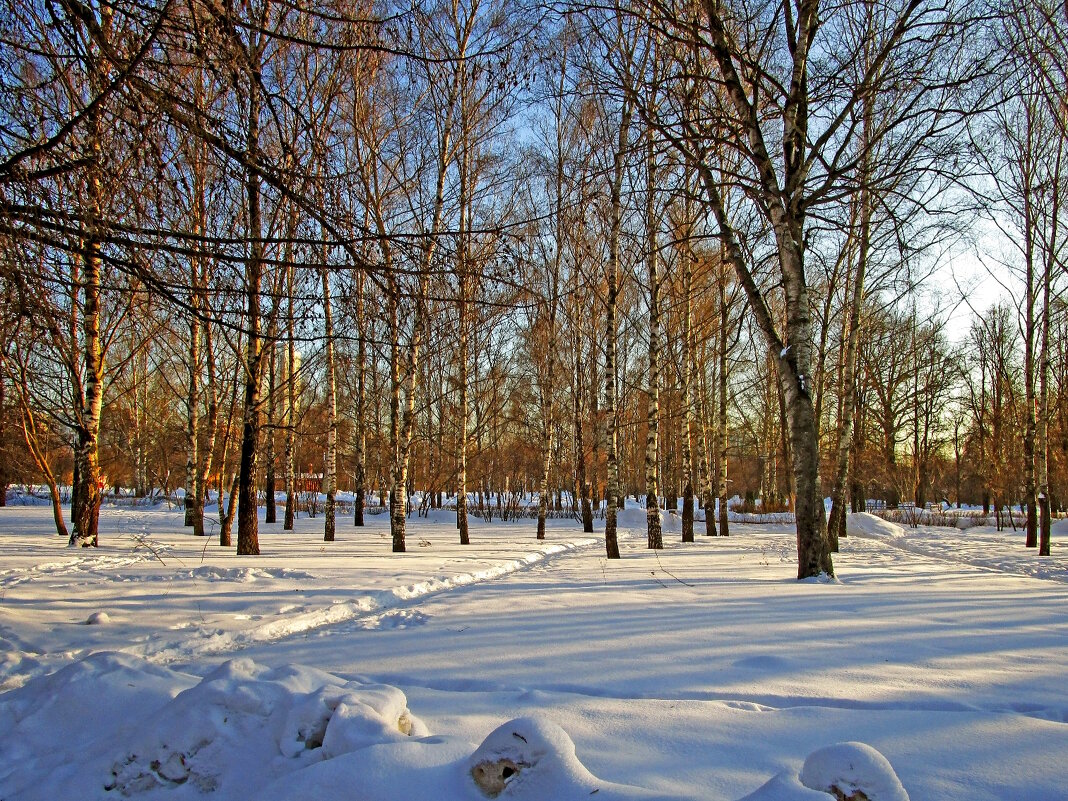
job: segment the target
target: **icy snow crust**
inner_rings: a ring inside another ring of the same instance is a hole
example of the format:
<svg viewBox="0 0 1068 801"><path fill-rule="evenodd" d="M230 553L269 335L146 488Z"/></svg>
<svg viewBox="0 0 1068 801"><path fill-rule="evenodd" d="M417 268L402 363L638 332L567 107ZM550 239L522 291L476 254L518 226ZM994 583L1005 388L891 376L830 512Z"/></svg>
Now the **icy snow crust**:
<svg viewBox="0 0 1068 801"><path fill-rule="evenodd" d="M796 582L790 527L734 525L731 536L646 551L643 509L621 513L623 561L606 561L601 539L578 533L573 522L555 520L544 543L534 540L532 523L472 525L473 546L460 547L450 518L411 521L408 555L390 555L384 517L360 532L341 524L338 543L321 544L321 520L301 520L294 535L261 527L264 556L245 559L184 533L177 510L105 510L101 550L68 552L51 534L48 508L0 508L0 727L0 799L360 799L451 801L479 799L777 801L940 799L1065 799L1068 710L1062 683L1068 660L1068 572L1060 554L1041 562L1010 531L900 528L863 514L851 516L835 583ZM678 532L678 518L665 515L665 531Z"/></svg>

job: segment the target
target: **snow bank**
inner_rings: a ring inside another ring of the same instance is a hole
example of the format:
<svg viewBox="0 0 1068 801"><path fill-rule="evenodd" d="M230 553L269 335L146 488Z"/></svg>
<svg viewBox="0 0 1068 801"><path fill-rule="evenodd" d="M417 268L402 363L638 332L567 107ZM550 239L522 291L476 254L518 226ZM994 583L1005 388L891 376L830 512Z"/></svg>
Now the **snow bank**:
<svg viewBox="0 0 1068 801"><path fill-rule="evenodd" d="M846 522L848 535L883 537L901 537L905 535L904 529L900 526L865 512L847 514Z"/></svg>
<svg viewBox="0 0 1068 801"><path fill-rule="evenodd" d="M289 665L271 670L248 659L232 659L201 680L124 654L98 653L0 696L0 797L28 801L63 798L214 799L221 801L305 801L309 798L355 798L364 801L474 801L497 798L519 801L584 801L594 794L601 801L684 801L635 786L614 783L597 778L579 761L573 741L559 726L543 717L517 718L498 727L477 747L458 738L430 736L424 724L409 711L404 693L394 687L347 680L313 668ZM778 776L750 797L750 801L828 799L828 792L877 801L908 800L887 760L868 746L847 742L810 755L800 774ZM72 731L70 721L82 723Z"/></svg>
<svg viewBox="0 0 1068 801"><path fill-rule="evenodd" d="M424 725L408 711L403 693L392 687L347 681L312 668L290 666L271 670L244 658L227 662L201 680L121 654L99 653L4 695L0 707L0 738L5 744L3 765L0 769L0 797L20 799L98 797L104 789L126 797L167 793L166 798L192 797L211 792L222 798L248 798L248 792L270 780L313 763L376 744L388 743L428 734ZM81 720L92 729L77 732L66 741L56 740L56 732L70 730L69 720Z"/></svg>
<svg viewBox="0 0 1068 801"><path fill-rule="evenodd" d="M478 801L482 799L508 799L512 801L586 801L594 796L601 801L694 801L685 797L659 794L644 788L607 781L593 775L577 757L574 743L563 729L543 716L512 719L493 730L473 752L459 740L436 736L388 746L373 746L289 775L265 790L260 801L303 801L310 797L346 797L369 801ZM781 774L743 801L827 801L837 790L839 798L874 801L908 801L908 797L886 759L871 747L858 743L846 743L819 750L810 756L800 774Z"/></svg>

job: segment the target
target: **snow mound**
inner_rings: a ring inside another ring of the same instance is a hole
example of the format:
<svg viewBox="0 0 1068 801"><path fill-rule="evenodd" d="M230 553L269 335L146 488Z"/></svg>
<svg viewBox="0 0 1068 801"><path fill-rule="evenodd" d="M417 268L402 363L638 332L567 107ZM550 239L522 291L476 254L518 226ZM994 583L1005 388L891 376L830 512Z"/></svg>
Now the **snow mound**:
<svg viewBox="0 0 1068 801"><path fill-rule="evenodd" d="M394 687L348 681L313 668L290 666L270 670L246 659L228 661L202 680L124 654L97 653L0 696L0 734L6 771L0 771L0 798L101 798L106 790L117 796L182 799L216 791L222 799L256 797L255 791L269 781L309 765L373 745L391 744L428 734L425 726L408 711L404 694ZM71 720L91 722L92 731L71 742L57 742L56 733L69 730Z"/></svg>
<svg viewBox="0 0 1068 801"><path fill-rule="evenodd" d="M486 797L495 798L503 793L507 798L552 798L556 799L583 798L600 789L598 781L577 758L574 743L560 727L542 718L520 718L507 722L493 731L468 759L468 772L473 783Z"/></svg>
<svg viewBox="0 0 1068 801"><path fill-rule="evenodd" d="M594 795L600 801L694 801L608 781L593 775L578 758L574 742L559 726L542 716L515 718L494 729L478 747L458 738L430 735L425 725L409 711L404 694L395 687L349 680L313 668L291 665L268 669L246 658L228 661L201 679L118 653L97 653L0 696L0 797L30 801L63 798L134 798L143 801L187 801L211 796L222 801L306 801L311 798L348 798L367 801L473 801L585 801ZM886 759L866 744L844 743L813 752L799 772L780 774L744 800L748 801L898 801L909 799ZM56 737L69 729L71 719L92 725L74 737Z"/></svg>
<svg viewBox="0 0 1068 801"><path fill-rule="evenodd" d="M852 535L883 537L902 537L905 533L902 527L866 512L847 514L847 534Z"/></svg>
<svg viewBox="0 0 1068 801"><path fill-rule="evenodd" d="M133 656L102 652L73 663L52 674L36 678L0 697L0 742L4 743L4 763L11 768L0 777L0 797L26 799L48 796L58 785L66 790L60 797L97 797L103 783L86 784L81 766L88 760L102 766L112 743L129 738L128 722L139 720L168 704L179 692L197 683L195 677L155 666ZM71 721L84 721L92 725L78 740L66 743L57 740L57 733L70 731ZM42 776L49 776L51 781L42 785Z"/></svg>
<svg viewBox="0 0 1068 801"><path fill-rule="evenodd" d="M823 748L809 755L799 775L801 782L807 787L851 799L874 801L909 801L908 796L888 760L879 752L866 744L855 742L845 742Z"/></svg>
<svg viewBox="0 0 1068 801"><path fill-rule="evenodd" d="M617 526L621 534L632 533L639 533L643 536L648 527L648 513L643 499L640 504L628 504L626 509L617 510ZM681 514L663 508L658 511L662 530L666 533L676 533L681 532Z"/></svg>
<svg viewBox="0 0 1068 801"><path fill-rule="evenodd" d="M0 635L0 692L20 687L33 676L44 672L42 661L27 653ZM0 721L0 732L3 732L3 725Z"/></svg>
<svg viewBox="0 0 1068 801"><path fill-rule="evenodd" d="M845 742L819 749L809 755L799 773L784 771L757 790L739 801L828 801L828 795L841 801L909 801L909 797L888 760L873 747L857 742Z"/></svg>
<svg viewBox="0 0 1068 801"><path fill-rule="evenodd" d="M129 740L123 756L114 762L105 788L128 796L153 789L189 783L204 793L227 787L231 790L281 775L301 766L372 745L427 733L424 725L409 713L404 695L396 688L380 685L359 685L311 668L290 666L271 670L246 659L232 659L146 720ZM239 765L234 766L235 754L241 754Z"/></svg>
<svg viewBox="0 0 1068 801"><path fill-rule="evenodd" d="M645 508L634 505L628 505L626 509L617 510L617 527L621 529L646 529L648 524L647 512Z"/></svg>

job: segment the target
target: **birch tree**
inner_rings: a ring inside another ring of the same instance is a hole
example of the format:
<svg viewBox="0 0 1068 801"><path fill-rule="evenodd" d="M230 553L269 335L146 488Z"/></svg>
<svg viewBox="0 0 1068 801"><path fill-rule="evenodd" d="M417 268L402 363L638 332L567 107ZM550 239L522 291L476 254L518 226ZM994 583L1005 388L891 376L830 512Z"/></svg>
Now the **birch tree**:
<svg viewBox="0 0 1068 801"><path fill-rule="evenodd" d="M813 394L815 338L806 255L809 216L857 170L856 130L862 99L879 85L877 79L892 63L895 77L909 76L910 104L927 107L943 127L955 118L950 96L968 77L955 72L964 20L955 18L956 9L934 8L913 1L889 10L869 61L856 71L857 80L843 81L842 64L857 64L860 55L856 44L841 34L848 21L841 8L828 8L816 0L805 0L759 11L749 3L703 0L697 13L687 6L655 2L641 6L650 20L693 49L708 86L699 120L694 124L674 110L652 120L701 175L707 207L716 220L728 262L732 265L776 369L787 415L795 500L799 579L834 571L826 536L819 471L820 449ZM738 216L728 207L729 186L724 186L706 161L716 147L728 147L738 156L741 169L730 181L744 187L749 206L767 228L767 254L774 259L775 287L781 287L785 321L773 314L774 288L763 281L738 231ZM903 104L884 135L900 129L914 116Z"/></svg>

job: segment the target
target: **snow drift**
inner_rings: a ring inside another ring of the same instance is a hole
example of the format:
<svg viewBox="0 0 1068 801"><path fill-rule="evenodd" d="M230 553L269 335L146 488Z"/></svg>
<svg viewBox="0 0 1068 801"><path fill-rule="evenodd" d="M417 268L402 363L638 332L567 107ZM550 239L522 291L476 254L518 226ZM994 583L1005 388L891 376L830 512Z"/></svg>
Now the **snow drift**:
<svg viewBox="0 0 1068 801"><path fill-rule="evenodd" d="M363 801L473 801L496 797L518 801L581 801L595 794L603 801L679 801L683 799L600 779L584 767L568 734L545 717L517 718L498 727L477 747L458 738L432 737L424 724L409 711L404 694L395 687L346 679L312 668L291 665L270 670L248 659L232 659L201 679L119 653L97 653L5 694L0 705L0 740L5 744L0 797L15 799L95 798L184 799L204 798L273 801L303 801L308 798L357 798ZM898 801L908 798L886 759L868 746L849 742L813 753L799 774L784 773L747 798L751 801L789 801L829 797ZM93 728L65 741L55 737L70 716L93 722Z"/></svg>

